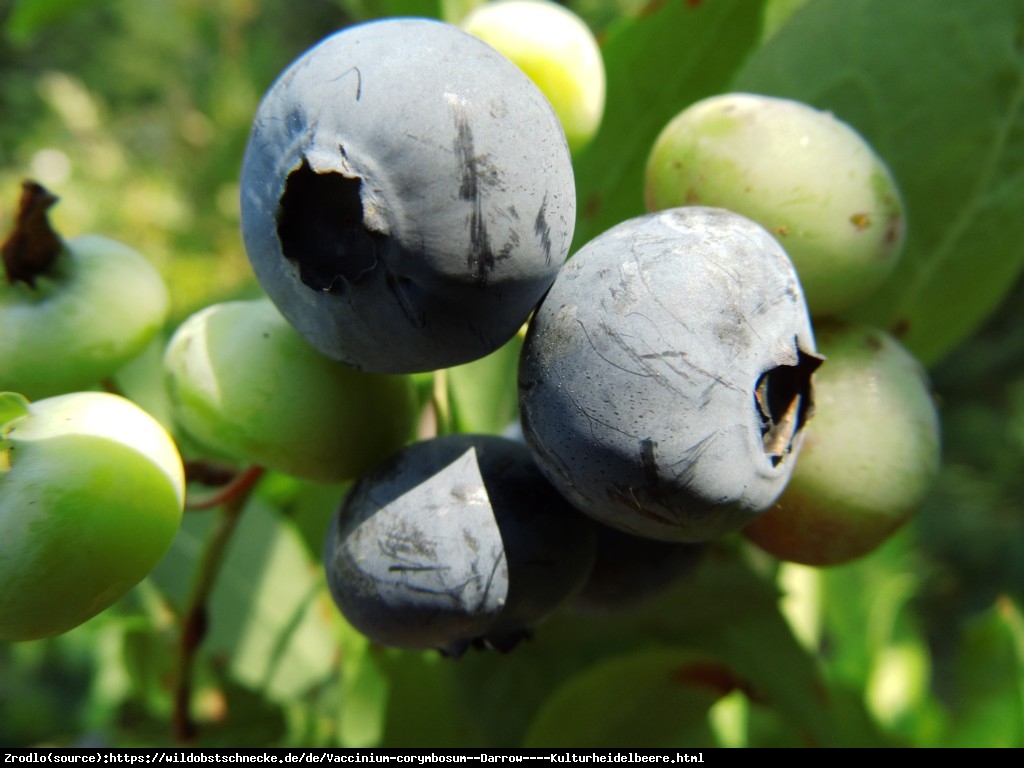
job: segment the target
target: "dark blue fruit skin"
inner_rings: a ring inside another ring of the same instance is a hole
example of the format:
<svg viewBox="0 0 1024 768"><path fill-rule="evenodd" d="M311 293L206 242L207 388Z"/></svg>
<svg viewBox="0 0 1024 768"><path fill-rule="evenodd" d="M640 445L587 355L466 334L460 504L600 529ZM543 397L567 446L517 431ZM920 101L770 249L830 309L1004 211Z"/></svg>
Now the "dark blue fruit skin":
<svg viewBox="0 0 1024 768"><path fill-rule="evenodd" d="M577 612L596 615L621 613L638 607L661 594L698 567L709 545L705 543L692 544L661 541L629 535L605 525L596 525L596 557L590 577L583 589L573 600L570 607Z"/></svg>
<svg viewBox="0 0 1024 768"><path fill-rule="evenodd" d="M360 481L352 489L331 524L325 545L324 562L330 590L341 612L355 628L377 643L405 648L436 649L456 658L472 645L508 651L537 623L576 594L589 576L594 556L595 526L563 500L539 472L527 447L498 436L459 434L414 443Z"/></svg>
<svg viewBox="0 0 1024 768"><path fill-rule="evenodd" d="M425 19L387 19L349 27L325 39L294 62L267 92L255 116L241 172L241 217L244 244L257 278L284 315L321 353L357 368L383 373L410 373L447 367L483 357L514 336L549 286L568 252L575 224L575 190L571 160L561 125L543 94L518 68L486 44L451 25Z"/></svg>
<svg viewBox="0 0 1024 768"><path fill-rule="evenodd" d="M786 485L803 438L802 426L810 412L812 371L819 364L805 301L794 267L775 239L755 222L721 209L689 206L627 220L586 244L567 262L530 323L519 362L519 403L524 436L544 474L577 508L605 524L631 534L665 541L702 542L739 530L772 504Z"/></svg>

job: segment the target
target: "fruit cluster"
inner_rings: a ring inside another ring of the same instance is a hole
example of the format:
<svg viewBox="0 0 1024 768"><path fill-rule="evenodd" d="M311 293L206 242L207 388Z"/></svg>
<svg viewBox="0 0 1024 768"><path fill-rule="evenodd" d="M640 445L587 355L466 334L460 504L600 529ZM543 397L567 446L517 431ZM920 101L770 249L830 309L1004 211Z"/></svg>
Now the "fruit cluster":
<svg viewBox="0 0 1024 768"><path fill-rule="evenodd" d="M323 482L356 481L332 520L324 551L327 584L346 620L376 642L459 655L474 646L508 650L556 609L615 611L634 605L691 569L710 541L739 532L778 557L824 566L871 551L911 515L938 469L938 422L922 367L887 333L836 319L879 286L899 257L905 229L901 196L885 164L851 127L804 104L749 94L725 94L690 106L666 126L649 154L646 214L620 223L569 254L577 215L572 156L599 129L605 87L599 49L585 25L558 5L533 1L487 4L458 26L413 17L360 24L330 36L296 60L268 90L255 116L241 171L242 236L264 298L216 304L188 318L174 332L162 356L178 442L201 455ZM167 315L167 290L143 258L124 246L94 237L63 242L45 223L52 195L28 183L18 225L3 247L8 284L0 290L0 391L0 430L0 638L27 639L63 632L106 608L152 569L172 540L186 502L183 461L167 429L122 396L84 390L108 378L155 337ZM519 435L425 434L414 376L483 358L523 332L518 379ZM54 339L76 339L75 347L54 348Z"/></svg>

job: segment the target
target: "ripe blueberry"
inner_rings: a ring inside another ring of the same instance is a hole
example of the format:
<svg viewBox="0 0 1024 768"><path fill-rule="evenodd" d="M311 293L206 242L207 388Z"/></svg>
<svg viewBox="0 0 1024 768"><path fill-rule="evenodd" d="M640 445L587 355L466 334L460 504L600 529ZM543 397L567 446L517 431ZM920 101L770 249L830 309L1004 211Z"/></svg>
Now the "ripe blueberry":
<svg viewBox="0 0 1024 768"><path fill-rule="evenodd" d="M755 222L723 209L691 207L650 214L623 222L585 245L562 269L530 324L519 365L520 406L524 433L544 473L579 509L624 532L658 539L695 542L708 540L746 525L775 500L789 477L811 407L811 374L819 364L803 294L793 266L775 239Z"/></svg>
<svg viewBox="0 0 1024 768"><path fill-rule="evenodd" d="M408 373L451 366L484 356L514 336L549 286L568 252L575 221L574 179L565 135L550 104L526 75L489 45L451 25L424 19L390 19L353 26L327 38L295 61L268 91L255 117L241 173L242 235L257 278L288 320L321 353L357 368L383 373Z"/></svg>
<svg viewBox="0 0 1024 768"><path fill-rule="evenodd" d="M472 645L510 650L535 624L572 597L588 577L594 558L594 525L575 510L543 479L526 446L498 436L457 434L414 443L362 479L352 489L330 526L324 555L328 584L339 609L352 625L377 643L410 648L435 648L457 657Z"/></svg>

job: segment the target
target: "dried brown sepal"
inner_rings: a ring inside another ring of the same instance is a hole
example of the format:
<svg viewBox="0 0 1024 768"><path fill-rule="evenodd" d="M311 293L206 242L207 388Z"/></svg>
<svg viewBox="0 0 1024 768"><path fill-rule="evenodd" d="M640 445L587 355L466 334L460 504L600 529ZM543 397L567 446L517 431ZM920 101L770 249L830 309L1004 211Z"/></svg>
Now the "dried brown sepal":
<svg viewBox="0 0 1024 768"><path fill-rule="evenodd" d="M762 374L755 389L755 402L764 421L762 431L764 451L776 465L789 453L796 435L813 413L812 375L824 361L823 357L815 353L806 353L797 347L798 362L794 366L786 365L778 366Z"/></svg>
<svg viewBox="0 0 1024 768"><path fill-rule="evenodd" d="M62 240L52 227L47 216L48 209L60 199L38 183L27 179L22 184L22 192L13 229L0 248L8 284L23 282L34 288L38 277L45 274L51 269L64 247Z"/></svg>

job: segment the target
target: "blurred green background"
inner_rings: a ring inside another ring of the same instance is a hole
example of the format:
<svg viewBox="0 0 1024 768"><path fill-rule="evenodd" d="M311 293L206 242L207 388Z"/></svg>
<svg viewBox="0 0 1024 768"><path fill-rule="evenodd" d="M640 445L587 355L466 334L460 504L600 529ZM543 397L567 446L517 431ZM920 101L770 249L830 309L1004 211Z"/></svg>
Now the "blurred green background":
<svg viewBox="0 0 1024 768"><path fill-rule="evenodd" d="M859 563L820 571L775 563L737 540L724 541L694 576L649 607L622 617L559 616L540 628L533 642L507 656L481 654L456 662L369 646L335 615L318 569L322 528L344 490L270 476L247 509L213 599L211 631L197 668L200 744L389 746L816 745L1024 746L1024 281L1024 118L1024 4L1007 0L956 0L952 3L815 0L664 2L581 0L569 4L599 33L609 69L608 116L596 141L576 157L581 212L574 246L643 208L637 185L646 151L661 124L697 97L736 87L804 98L855 124L891 163L907 194L911 237L905 266L864 318L895 330L914 319L905 343L928 364L943 421L944 470L916 520L886 545ZM472 3L371 0L0 0L0 230L8 231L22 178L35 178L61 197L52 219L65 236L97 231L130 244L153 260L171 285L173 307L168 332L193 311L214 301L258 293L239 238L237 177L252 115L263 92L290 60L324 36L356 20L411 13L457 18ZM129 598L81 628L51 641L0 645L0 744L169 745L176 614L211 520L192 514L167 559ZM453 400L465 428L499 430L514 413L514 348L452 376ZM716 672L698 684L668 674L696 664Z"/></svg>

